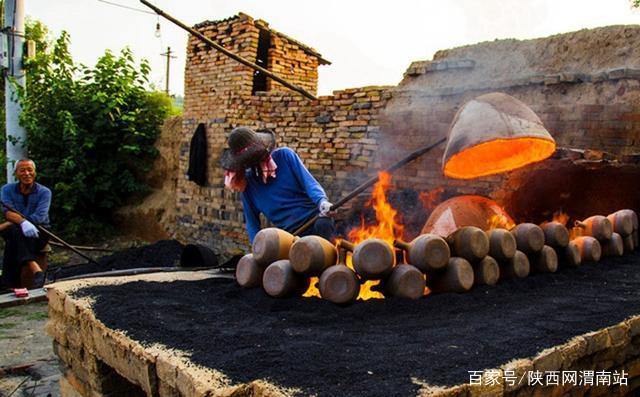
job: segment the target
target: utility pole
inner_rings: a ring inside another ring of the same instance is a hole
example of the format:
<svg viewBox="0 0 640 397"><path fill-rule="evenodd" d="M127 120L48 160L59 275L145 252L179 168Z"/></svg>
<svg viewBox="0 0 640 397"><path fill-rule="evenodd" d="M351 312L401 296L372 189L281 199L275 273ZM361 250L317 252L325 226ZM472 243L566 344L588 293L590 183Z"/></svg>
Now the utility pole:
<svg viewBox="0 0 640 397"><path fill-rule="evenodd" d="M160 55L165 56L166 56L167 60L166 61L166 86L165 91L168 96L169 92L169 86L170 66L170 59L172 58L176 58L176 56L172 56L171 48L169 47L168 46L167 52Z"/></svg>
<svg viewBox="0 0 640 397"><path fill-rule="evenodd" d="M6 162L7 182L15 182L13 170L14 164L19 160L27 157L27 142L25 129L19 125L19 118L22 110L17 98L16 89L10 79L23 88L26 84L26 79L23 67L23 51L25 40L24 5L24 0L4 0L4 31L7 36L8 50L8 69L5 75L5 96L6 118Z"/></svg>

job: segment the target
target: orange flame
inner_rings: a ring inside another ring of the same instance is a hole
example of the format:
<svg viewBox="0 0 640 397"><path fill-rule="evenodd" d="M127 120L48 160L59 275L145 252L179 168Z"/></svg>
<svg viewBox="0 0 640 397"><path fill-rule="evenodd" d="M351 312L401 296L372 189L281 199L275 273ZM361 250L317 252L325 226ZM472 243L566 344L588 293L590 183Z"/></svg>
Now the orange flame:
<svg viewBox="0 0 640 397"><path fill-rule="evenodd" d="M515 227L515 224L509 217L502 213L496 213L487 220L487 226L486 230L490 230L498 228L501 228L509 230Z"/></svg>
<svg viewBox="0 0 640 397"><path fill-rule="evenodd" d="M350 231L348 235L349 239L352 243L356 244L368 238L378 238L388 242L389 244L393 245L393 241L397 238L402 238L404 230L404 226L400 223L396 222L396 218L398 215L397 211L387 202L385 193L391 185L391 175L386 172L379 172L379 181L374 185L371 199L366 206L371 206L375 209L377 225L365 225L363 218L361 226Z"/></svg>
<svg viewBox="0 0 640 397"><path fill-rule="evenodd" d="M553 221L560 223L566 226L569 219L569 215L561 211L556 211L553 216Z"/></svg>
<svg viewBox="0 0 640 397"><path fill-rule="evenodd" d="M309 286L307 290L302 296L305 297L321 297L320 290L319 292L318 286L319 278L317 277L311 277Z"/></svg>
<svg viewBox="0 0 640 397"><path fill-rule="evenodd" d="M361 226L353 229L349 232L348 237L350 242L357 244L369 238L377 238L385 241L392 246L395 239L403 238L404 226L395 219L400 217L396 210L391 207L386 198L385 192L391 187L391 175L386 172L379 172L379 181L374 185L371 199L365 204L374 208L377 222L375 225L365 225L363 218ZM374 288L380 284L381 280L368 280L363 282L357 300L379 299L383 299L385 296ZM305 297L320 297L320 293L317 286L318 277L311 277L310 286L303 295ZM350 254L346 259L346 265L350 268L355 271L352 262L352 258ZM335 245L339 245L340 241L338 238Z"/></svg>
<svg viewBox="0 0 640 397"><path fill-rule="evenodd" d="M360 227L351 230L347 236L352 243L357 244L369 238L377 238L386 241L393 247L393 240L402 238L404 230L404 226L395 219L399 217L397 211L391 207L386 198L385 192L391 187L391 175L386 172L379 172L379 181L374 185L371 200L366 204L374 208L376 215L377 224L373 225L364 225L364 218ZM378 299L385 298L382 293L371 289L380 284L380 280L368 280L362 284L358 300L365 300L373 298ZM347 259L347 266L353 269L351 255Z"/></svg>
<svg viewBox="0 0 640 397"><path fill-rule="evenodd" d="M556 222L568 227L570 239L571 240L583 235L584 233L583 227L576 225L572 227L567 226L570 216L566 213L560 210L554 212L551 222ZM548 223L550 221L545 221L539 226L543 226Z"/></svg>

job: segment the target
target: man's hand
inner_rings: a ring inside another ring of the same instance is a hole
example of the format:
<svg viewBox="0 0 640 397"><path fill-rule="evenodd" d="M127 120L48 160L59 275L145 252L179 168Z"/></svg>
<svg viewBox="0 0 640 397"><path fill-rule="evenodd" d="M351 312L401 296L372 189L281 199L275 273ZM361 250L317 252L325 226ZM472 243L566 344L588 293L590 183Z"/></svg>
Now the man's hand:
<svg viewBox="0 0 640 397"><path fill-rule="evenodd" d="M26 237L35 238L39 236L39 233L36 227L30 222L27 220L25 220L20 223L20 225L23 233Z"/></svg>
<svg viewBox="0 0 640 397"><path fill-rule="evenodd" d="M332 206L333 206L333 204L326 200L322 200L319 205L319 208L320 216L328 216Z"/></svg>

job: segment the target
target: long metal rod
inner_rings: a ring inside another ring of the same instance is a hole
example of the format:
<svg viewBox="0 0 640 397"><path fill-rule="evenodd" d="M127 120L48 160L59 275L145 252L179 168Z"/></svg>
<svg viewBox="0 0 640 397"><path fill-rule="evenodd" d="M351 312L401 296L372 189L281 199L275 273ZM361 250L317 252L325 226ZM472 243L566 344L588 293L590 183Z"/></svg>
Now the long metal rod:
<svg viewBox="0 0 640 397"><path fill-rule="evenodd" d="M79 250L85 251L89 251L110 252L114 252L114 250L109 248L104 248L89 246L83 246L73 245L73 247ZM60 247L62 247L66 248L66 246L58 242L52 241L50 241L49 244Z"/></svg>
<svg viewBox="0 0 640 397"><path fill-rule="evenodd" d="M0 201L0 204L10 211L15 213L28 220L32 223L42 232L51 238L55 239L66 247L82 257L93 263L100 265L97 261L87 256L59 237L42 226L38 225L33 222L27 217L9 205L2 201Z"/></svg>
<svg viewBox="0 0 640 397"><path fill-rule="evenodd" d="M136 275L154 273L187 272L196 271L216 270L220 267L201 267L195 268L173 267L166 267L164 268L158 267L152 268L144 268L124 269L78 275L57 279L54 281L64 281L89 278L112 277L118 277ZM212 276L219 278L234 278L232 274L217 273Z"/></svg>
<svg viewBox="0 0 640 397"><path fill-rule="evenodd" d="M381 171L391 173L410 162L421 156L447 140L443 138L434 143L419 149L411 153L386 169ZM379 173L363 183L341 199L332 205L331 210L336 210L368 188L376 183L379 179ZM298 235L312 226L319 217L319 215L316 215L300 227L293 232L294 235Z"/></svg>
<svg viewBox="0 0 640 397"><path fill-rule="evenodd" d="M153 10L159 15L172 22L190 33L222 53L242 64L262 73L290 89L299 93L308 98L314 100L318 98L304 89L296 85L289 82L281 77L258 65L230 51L197 31L186 25L172 16L166 13L157 7L145 0L140 0L140 2Z"/></svg>

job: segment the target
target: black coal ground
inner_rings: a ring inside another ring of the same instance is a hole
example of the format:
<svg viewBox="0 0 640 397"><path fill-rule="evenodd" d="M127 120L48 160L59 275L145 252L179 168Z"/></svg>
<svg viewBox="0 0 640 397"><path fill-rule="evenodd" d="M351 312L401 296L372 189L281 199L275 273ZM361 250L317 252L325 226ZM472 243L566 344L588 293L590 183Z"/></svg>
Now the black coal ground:
<svg viewBox="0 0 640 397"><path fill-rule="evenodd" d="M475 288L467 294L441 294L414 301L393 299L358 302L348 307L342 307L314 298L272 299L260 289L243 290L230 280L212 279L202 281L165 283L137 282L116 286L99 286L80 290L77 294L94 296L96 317L112 328L126 331L133 339L146 344L157 342L192 353L192 362L222 371L237 383L263 378L284 386L302 388L305 394L324 396L415 396L419 388L411 378L438 385L451 385L469 382L469 372L496 367L513 359L533 356L542 349L566 342L573 336L614 324L640 312L640 254L634 253L623 257L606 259L574 269L563 269L554 274L534 275L525 279L500 282L496 287Z"/></svg>
<svg viewBox="0 0 640 397"><path fill-rule="evenodd" d="M95 261L99 263L86 263L79 265L74 265L60 268L56 275L57 279L94 273L116 270L121 270L137 268L162 267L174 267L178 265L183 246L176 240L161 240L155 243L140 247L131 248L116 252L112 254L104 256Z"/></svg>

